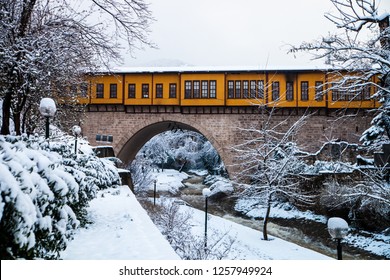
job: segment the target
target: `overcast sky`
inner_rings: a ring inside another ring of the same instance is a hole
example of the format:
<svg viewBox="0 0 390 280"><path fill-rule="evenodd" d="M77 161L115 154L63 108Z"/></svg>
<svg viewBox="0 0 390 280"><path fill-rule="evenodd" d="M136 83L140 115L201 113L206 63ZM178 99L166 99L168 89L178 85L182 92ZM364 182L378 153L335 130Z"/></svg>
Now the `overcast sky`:
<svg viewBox="0 0 390 280"><path fill-rule="evenodd" d="M125 66L152 66L166 63L162 61L178 60L188 65L207 66L275 66L304 65L311 63L308 55L299 54L295 57L287 53L290 44L297 45L304 41L312 41L335 31L334 25L324 17L325 12L335 11L329 0L146 0L150 5L153 15L156 21L152 24L150 38L158 47L157 49L146 48L142 50L133 52L133 59L129 55L125 56ZM380 7L389 12L390 8L390 0L381 0Z"/></svg>

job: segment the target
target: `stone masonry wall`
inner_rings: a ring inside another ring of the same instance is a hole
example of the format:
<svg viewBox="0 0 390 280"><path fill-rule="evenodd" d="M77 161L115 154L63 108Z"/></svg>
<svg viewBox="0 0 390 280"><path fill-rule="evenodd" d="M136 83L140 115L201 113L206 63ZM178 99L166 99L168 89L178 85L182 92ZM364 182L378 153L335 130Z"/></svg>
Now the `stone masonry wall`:
<svg viewBox="0 0 390 280"><path fill-rule="evenodd" d="M138 150L151 138L164 130L168 130L170 126L156 126L163 123L182 124L187 128L191 128L203 134L215 147L227 167L229 174L234 173L235 156L230 147L241 143L248 136L238 128L259 127L262 123L261 116L257 114L191 114L169 113L139 113L135 114L111 111L112 112L87 112L82 126L83 134L89 140L92 145L103 145L95 141L96 134L113 135L112 145L118 157L127 163L131 161ZM317 151L326 141L334 140L348 141L352 143L358 143L361 133L368 127L372 117L361 114L354 117L344 118L328 115L314 115L309 118L294 140L300 145L301 149L311 152ZM291 115L275 114L271 119L274 125L287 119L286 123L282 126L285 131L300 118L299 114Z"/></svg>

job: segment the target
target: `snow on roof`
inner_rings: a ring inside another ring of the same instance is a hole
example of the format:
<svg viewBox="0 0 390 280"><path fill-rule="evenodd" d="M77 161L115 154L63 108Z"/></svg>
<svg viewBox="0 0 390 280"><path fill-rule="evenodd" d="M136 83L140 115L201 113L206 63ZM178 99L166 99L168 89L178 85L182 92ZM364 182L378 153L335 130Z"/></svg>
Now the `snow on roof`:
<svg viewBox="0 0 390 280"><path fill-rule="evenodd" d="M152 67L116 67L109 69L102 69L97 73L116 73L120 74L127 73L182 73L207 72L258 72L281 71L328 71L332 69L327 65L321 65L317 66L309 65L304 65L302 66L265 66L267 67L259 66L176 66L172 67L170 66L164 67L160 66Z"/></svg>

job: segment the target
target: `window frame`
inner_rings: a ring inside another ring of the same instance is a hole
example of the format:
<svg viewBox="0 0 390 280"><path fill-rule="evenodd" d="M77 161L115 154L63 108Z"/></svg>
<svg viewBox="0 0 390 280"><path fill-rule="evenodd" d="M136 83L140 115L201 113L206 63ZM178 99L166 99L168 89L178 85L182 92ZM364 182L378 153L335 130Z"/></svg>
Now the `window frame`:
<svg viewBox="0 0 390 280"><path fill-rule="evenodd" d="M158 99L164 98L163 97L163 84L161 83L156 83L156 94L155 98Z"/></svg>
<svg viewBox="0 0 390 280"><path fill-rule="evenodd" d="M209 83L209 97L210 99L214 99L217 98L217 81L215 80L210 80Z"/></svg>
<svg viewBox="0 0 390 280"><path fill-rule="evenodd" d="M144 83L143 82L142 87L141 95L143 99L148 99L150 95L150 85L148 83Z"/></svg>
<svg viewBox="0 0 390 280"><path fill-rule="evenodd" d="M292 81L287 81L286 84L286 100L289 101L294 101L294 82Z"/></svg>
<svg viewBox="0 0 390 280"><path fill-rule="evenodd" d="M301 101L309 101L309 82L307 81L301 81Z"/></svg>
<svg viewBox="0 0 390 280"><path fill-rule="evenodd" d="M201 83L201 98L209 98L209 81L207 80L202 80Z"/></svg>
<svg viewBox="0 0 390 280"><path fill-rule="evenodd" d="M118 85L115 83L110 83L110 99L116 99L118 96Z"/></svg>
<svg viewBox="0 0 390 280"><path fill-rule="evenodd" d="M247 80L243 80L242 83L242 90L243 98L249 98L249 81Z"/></svg>
<svg viewBox="0 0 390 280"><path fill-rule="evenodd" d="M170 83L169 86L169 98L177 98L177 84L175 83Z"/></svg>
<svg viewBox="0 0 390 280"><path fill-rule="evenodd" d="M262 99L264 99L264 80L258 80L257 83L258 83L257 88L258 86L257 98Z"/></svg>
<svg viewBox="0 0 390 280"><path fill-rule="evenodd" d="M200 97L200 81L198 80L194 80L193 83L193 98L195 99L199 99Z"/></svg>
<svg viewBox="0 0 390 280"><path fill-rule="evenodd" d="M316 101L323 101L324 97L324 83L321 81L315 81L315 97L314 97Z"/></svg>
<svg viewBox="0 0 390 280"><path fill-rule="evenodd" d="M228 98L230 99L234 99L235 86L234 81L235 80L228 80L227 86L228 88Z"/></svg>
<svg viewBox="0 0 390 280"><path fill-rule="evenodd" d="M129 83L128 86L128 98L131 99L135 99L136 97L136 84L134 83Z"/></svg>
<svg viewBox="0 0 390 280"><path fill-rule="evenodd" d="M184 88L185 92L184 98L187 99L191 99L192 97L192 81L188 80L187 80L184 82L185 84Z"/></svg>
<svg viewBox="0 0 390 280"><path fill-rule="evenodd" d="M235 93L234 98L237 99L241 99L242 93L242 91L241 80L235 80Z"/></svg>
<svg viewBox="0 0 390 280"><path fill-rule="evenodd" d="M104 83L97 83L96 86L96 98L100 98L98 99L104 98Z"/></svg>
<svg viewBox="0 0 390 280"><path fill-rule="evenodd" d="M271 87L271 95L272 101L279 101L280 99L280 82L278 81L273 81Z"/></svg>

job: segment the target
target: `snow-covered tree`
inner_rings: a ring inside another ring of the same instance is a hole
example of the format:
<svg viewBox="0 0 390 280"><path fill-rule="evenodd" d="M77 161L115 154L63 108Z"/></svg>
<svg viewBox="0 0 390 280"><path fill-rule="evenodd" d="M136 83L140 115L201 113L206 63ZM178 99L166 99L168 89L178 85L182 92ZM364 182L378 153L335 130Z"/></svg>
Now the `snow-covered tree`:
<svg viewBox="0 0 390 280"><path fill-rule="evenodd" d="M238 197L241 199L247 199L254 202L250 207L255 208L260 206L265 207L265 212L263 222L263 239L268 241L267 226L271 209L274 202L280 200L285 200L298 203L312 203L312 196L306 192L300 187L300 183L304 178L300 175L305 170L306 166L300 157L301 153L294 141L296 135L305 123L308 116L303 116L289 126L289 117L280 123L273 120L273 109L268 113L264 107L259 122L259 127L245 128L240 128L241 132L247 138L242 143L233 147L233 150L236 154L236 160L239 162L237 178L238 186Z"/></svg>
<svg viewBox="0 0 390 280"><path fill-rule="evenodd" d="M2 106L2 124L0 134L10 134L9 124L11 117L14 123L16 134L33 131L37 116L37 105L42 97L54 97L58 104L75 104L80 96L87 93L87 86L83 79L86 71L94 71L97 66L108 65L110 61L119 60L119 48L121 39L125 39L130 47L136 47L139 43L149 44L146 36L151 17L148 7L142 0L99 0L81 1L57 0L53 1L39 0L1 0L0 5L0 97L3 101Z"/></svg>
<svg viewBox="0 0 390 280"><path fill-rule="evenodd" d="M328 86L328 90L336 90L342 100L361 100L371 90L375 90L374 98L380 102L381 106L371 124L372 126L363 133L361 140L367 145L372 145L376 141L380 141L383 135L388 142L390 137L390 21L390 16L388 12L381 12L379 7L380 1L370 0L330 0L335 7L336 11L324 15L339 28L340 32L317 41L302 44L298 47L293 47L290 51L307 51L312 53L315 59L327 59L334 71L332 79ZM387 1L382 1L383 5Z"/></svg>
<svg viewBox="0 0 390 280"><path fill-rule="evenodd" d="M120 177L112 163L106 162L90 153L76 155L66 139L56 142L47 143L44 138L31 135L30 137L24 136L0 136L0 253L1 259L15 259L19 258L30 259L42 258L47 259L53 259L58 258L60 252L65 249L69 240L83 218L83 211L91 199L95 197L98 188L110 187L120 183Z"/></svg>
<svg viewBox="0 0 390 280"><path fill-rule="evenodd" d="M138 162L144 166L144 169L149 166L154 168L157 167L162 169L167 168L171 168L179 170L202 169L207 169L210 174L226 175L226 170L218 153L208 140L202 135L196 132L184 130L175 130L173 131L167 131L154 137L146 143L144 147L140 150L134 163L135 165Z"/></svg>

